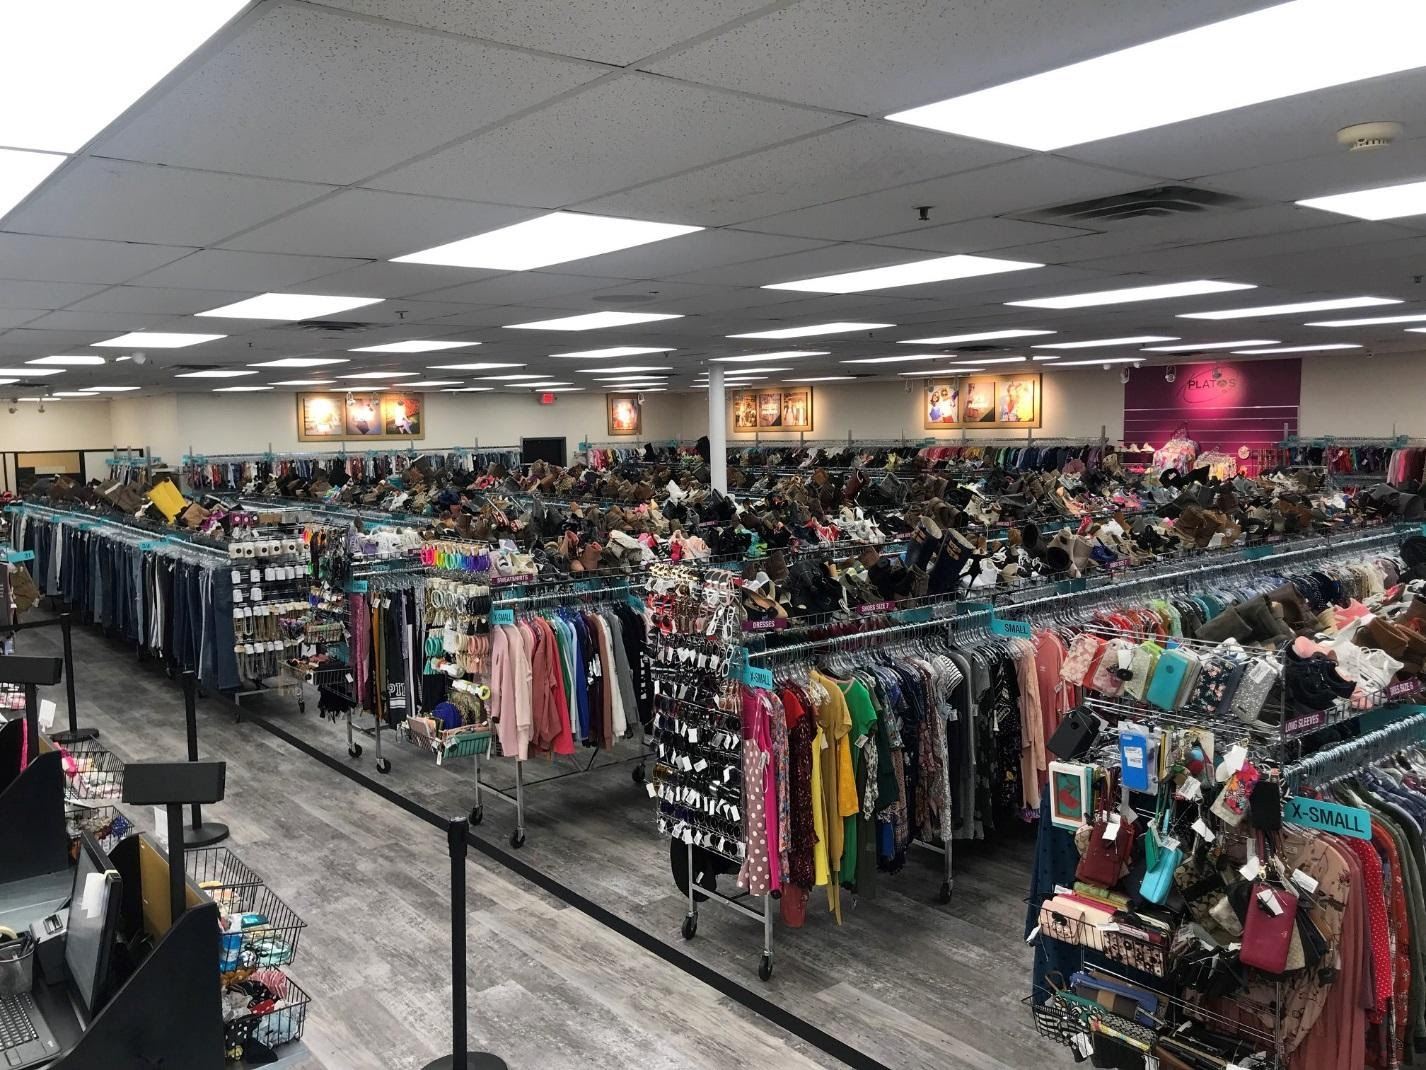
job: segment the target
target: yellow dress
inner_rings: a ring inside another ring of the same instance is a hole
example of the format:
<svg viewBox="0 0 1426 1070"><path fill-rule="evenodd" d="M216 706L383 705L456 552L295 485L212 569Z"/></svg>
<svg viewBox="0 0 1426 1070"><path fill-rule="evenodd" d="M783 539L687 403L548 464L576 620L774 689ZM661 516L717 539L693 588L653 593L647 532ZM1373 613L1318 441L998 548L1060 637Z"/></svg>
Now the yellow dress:
<svg viewBox="0 0 1426 1070"><path fill-rule="evenodd" d="M813 802L812 811L815 836L814 857L815 885L822 886L828 884L830 879L830 870L828 858L825 813L822 804L823 792L821 772L822 756L827 745L825 735L819 727L812 749L811 776L811 789Z"/></svg>

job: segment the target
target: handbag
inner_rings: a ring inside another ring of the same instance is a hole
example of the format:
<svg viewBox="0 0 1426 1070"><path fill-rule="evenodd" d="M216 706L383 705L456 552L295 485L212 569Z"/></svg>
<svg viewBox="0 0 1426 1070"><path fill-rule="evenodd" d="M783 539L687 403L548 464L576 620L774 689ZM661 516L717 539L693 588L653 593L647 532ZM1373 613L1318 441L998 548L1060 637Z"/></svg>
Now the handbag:
<svg viewBox="0 0 1426 1070"><path fill-rule="evenodd" d="M1297 896L1263 882L1254 883L1247 906L1240 956L1242 964L1278 976L1286 970L1294 931L1298 906ZM1275 913L1271 907L1273 902L1279 907Z"/></svg>
<svg viewBox="0 0 1426 1070"><path fill-rule="evenodd" d="M1145 692L1145 700L1163 710L1179 709L1197 680L1201 666L1200 658L1191 651L1178 646L1165 651L1159 656L1150 682Z"/></svg>
<svg viewBox="0 0 1426 1070"><path fill-rule="evenodd" d="M1140 886L1140 897L1159 906L1163 904L1174 887L1176 872L1184 860L1184 853L1178 845L1170 841L1168 836L1173 807L1169 806L1164 809L1161 820L1152 828L1145 842L1146 872Z"/></svg>
<svg viewBox="0 0 1426 1070"><path fill-rule="evenodd" d="M1093 1001L1106 1010L1121 1017L1133 1020L1144 1026L1151 1028L1157 1024L1160 999L1154 992L1105 975L1091 969L1076 972L1070 976L1070 984L1076 995Z"/></svg>
<svg viewBox="0 0 1426 1070"><path fill-rule="evenodd" d="M1107 840L1106 835L1111 826L1108 819L1102 818L1095 822L1087 848L1076 869L1076 879L1105 888L1111 888L1118 883L1127 870L1136 835L1135 824L1122 821L1115 818L1115 834Z"/></svg>

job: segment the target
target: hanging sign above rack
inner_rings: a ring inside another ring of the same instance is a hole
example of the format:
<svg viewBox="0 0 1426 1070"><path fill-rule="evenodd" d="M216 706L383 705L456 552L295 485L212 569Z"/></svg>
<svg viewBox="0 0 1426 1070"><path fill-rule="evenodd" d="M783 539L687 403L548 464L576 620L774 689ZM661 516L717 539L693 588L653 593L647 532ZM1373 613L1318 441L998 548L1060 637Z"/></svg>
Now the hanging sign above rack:
<svg viewBox="0 0 1426 1070"><path fill-rule="evenodd" d="M1283 805L1283 820L1288 823L1334 833L1355 838L1368 840L1372 838L1370 813L1366 810L1312 798L1294 797L1286 800Z"/></svg>

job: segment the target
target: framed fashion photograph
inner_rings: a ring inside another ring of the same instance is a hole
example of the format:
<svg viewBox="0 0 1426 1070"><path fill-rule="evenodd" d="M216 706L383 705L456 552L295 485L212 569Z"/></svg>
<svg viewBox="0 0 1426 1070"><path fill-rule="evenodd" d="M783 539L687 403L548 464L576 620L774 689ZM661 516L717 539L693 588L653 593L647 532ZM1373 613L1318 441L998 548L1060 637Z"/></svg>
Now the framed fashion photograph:
<svg viewBox="0 0 1426 1070"><path fill-rule="evenodd" d="M642 420L641 407L637 394L608 394L607 398L608 432L611 436L637 436L642 434Z"/></svg>
<svg viewBox="0 0 1426 1070"><path fill-rule="evenodd" d="M959 413L960 391L956 385L948 382L930 383L925 391L923 413L923 429L953 428L959 425Z"/></svg>
<svg viewBox="0 0 1426 1070"><path fill-rule="evenodd" d="M347 396L345 414L345 433L347 438L385 438L381 416L381 394L354 393Z"/></svg>
<svg viewBox="0 0 1426 1070"><path fill-rule="evenodd" d="M998 404L996 422L999 426L1039 428L1041 421L1040 390L1040 375L1005 376L1001 378L998 385Z"/></svg>
<svg viewBox="0 0 1426 1070"><path fill-rule="evenodd" d="M762 391L757 393L757 425L759 430L782 430L782 395L780 391Z"/></svg>
<svg viewBox="0 0 1426 1070"><path fill-rule="evenodd" d="M776 431L809 432L814 429L814 401L812 388L795 388L786 390L755 390L731 394L732 428L734 432Z"/></svg>
<svg viewBox="0 0 1426 1070"><path fill-rule="evenodd" d="M343 395L335 393L299 393L297 397L297 421L299 441L307 442L345 439L345 411Z"/></svg>
<svg viewBox="0 0 1426 1070"><path fill-rule="evenodd" d="M419 439L424 437L423 402L421 395L409 394L386 394L381 396L381 421L384 438L395 438Z"/></svg>
<svg viewBox="0 0 1426 1070"><path fill-rule="evenodd" d="M733 431L752 432L757 430L757 418L758 412L756 395L750 394L735 394L733 400L732 408L733 414Z"/></svg>
<svg viewBox="0 0 1426 1070"><path fill-rule="evenodd" d="M787 431L806 432L813 431L812 393L810 388L783 390L781 397L781 430Z"/></svg>
<svg viewBox="0 0 1426 1070"><path fill-rule="evenodd" d="M994 425L996 417L997 380L992 378L966 380L963 387L963 407L960 421L966 425L979 424Z"/></svg>

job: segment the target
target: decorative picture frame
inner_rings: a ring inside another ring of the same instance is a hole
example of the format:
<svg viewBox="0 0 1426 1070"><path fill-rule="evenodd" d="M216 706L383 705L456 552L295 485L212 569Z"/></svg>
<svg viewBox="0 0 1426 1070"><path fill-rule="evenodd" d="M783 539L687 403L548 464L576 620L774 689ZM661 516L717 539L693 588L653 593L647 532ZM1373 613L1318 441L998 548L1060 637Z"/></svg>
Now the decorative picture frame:
<svg viewBox="0 0 1426 1070"><path fill-rule="evenodd" d="M815 426L813 390L809 387L780 390L754 390L732 393L731 398L731 428L736 433L749 433L761 431L811 432Z"/></svg>
<svg viewBox="0 0 1426 1070"><path fill-rule="evenodd" d="M297 393L296 401L297 437L301 442L344 441L413 441L425 439L424 398L418 394L357 392Z"/></svg>
<svg viewBox="0 0 1426 1070"><path fill-rule="evenodd" d="M608 433L611 437L642 436L642 408L637 393L606 394Z"/></svg>
<svg viewBox="0 0 1426 1070"><path fill-rule="evenodd" d="M921 403L922 427L928 431L978 428L1036 429L1042 426L1042 375L1038 373L1014 373L1002 375L975 375L951 380L939 379L929 380L926 384Z"/></svg>

